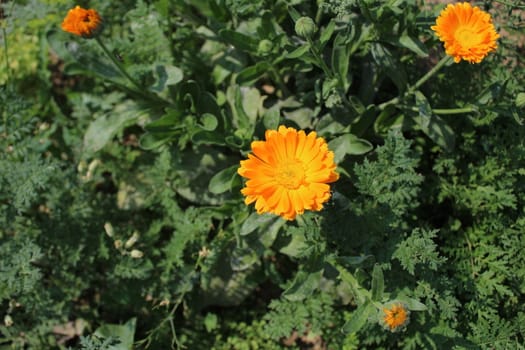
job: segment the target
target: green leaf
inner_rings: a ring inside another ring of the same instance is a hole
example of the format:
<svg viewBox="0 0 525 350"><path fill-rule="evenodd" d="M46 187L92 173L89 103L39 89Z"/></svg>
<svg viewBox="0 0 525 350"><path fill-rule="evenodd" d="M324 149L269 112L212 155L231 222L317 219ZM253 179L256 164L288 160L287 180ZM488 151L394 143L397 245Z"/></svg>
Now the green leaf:
<svg viewBox="0 0 525 350"><path fill-rule="evenodd" d="M210 181L208 187L209 191L215 194L220 194L225 192L231 190L233 178L236 176L239 165L234 165L222 170L213 176Z"/></svg>
<svg viewBox="0 0 525 350"><path fill-rule="evenodd" d="M383 274L382 269L379 264L375 264L373 269L372 276L372 288L371 293L373 302L374 301L379 301L382 299L384 290L384 278Z"/></svg>
<svg viewBox="0 0 525 350"><path fill-rule="evenodd" d="M356 136L352 134L345 134L334 139L329 142L329 149L334 152L334 161L339 164L347 154L354 155L361 155L366 153L373 149L372 145L368 140L361 139Z"/></svg>
<svg viewBox="0 0 525 350"><path fill-rule="evenodd" d="M158 65L155 70L157 80L157 84L149 89L159 93L164 91L168 87L166 86L175 85L180 82L183 78L183 73L181 69L177 67L169 65Z"/></svg>
<svg viewBox="0 0 525 350"><path fill-rule="evenodd" d="M449 151L453 149L455 144L455 135L453 130L444 120L437 116L432 114L432 109L425 96L420 91L416 91L415 94L417 108L419 113L419 117L417 120L422 131L433 141L444 149Z"/></svg>
<svg viewBox="0 0 525 350"><path fill-rule="evenodd" d="M113 112L109 114L96 119L89 126L84 136L83 145L83 150L88 156L102 149L116 134L127 126L135 124L137 120L147 112L146 110L140 108L134 103L130 102L118 105L114 108Z"/></svg>
<svg viewBox="0 0 525 350"><path fill-rule="evenodd" d="M219 36L227 43L232 45L236 48L241 50L251 52L251 53L256 52L258 44L256 40L251 37L236 31L228 29L223 29L219 31Z"/></svg>
<svg viewBox="0 0 525 350"><path fill-rule="evenodd" d="M304 299L310 296L319 286L319 285L323 272L322 268L321 270L314 272L299 271L296 276L291 286L282 293L283 297L291 301L299 301Z"/></svg>
<svg viewBox="0 0 525 350"><path fill-rule="evenodd" d="M240 236L245 236L251 233L257 229L267 227L271 225L274 221L280 220L280 217L272 214L259 214L254 212L246 219L241 227L240 232Z"/></svg>
<svg viewBox="0 0 525 350"><path fill-rule="evenodd" d="M202 114L199 119L200 123L197 124L197 126L204 130L209 131L213 131L217 128L218 124L218 120L213 114L207 113Z"/></svg>
<svg viewBox="0 0 525 350"><path fill-rule="evenodd" d="M365 325L370 314L374 310L374 306L373 306L368 299L367 301L358 307L352 314L351 318L345 324L342 329L343 332L347 334L349 333L353 333L357 332Z"/></svg>
<svg viewBox="0 0 525 350"><path fill-rule="evenodd" d="M231 254L230 259L230 264L233 271L242 271L246 270L258 262L259 258L256 252L252 249L248 247L236 247Z"/></svg>
<svg viewBox="0 0 525 350"><path fill-rule="evenodd" d="M253 66L248 67L244 69L238 74L236 78L236 82L241 85L251 85L268 71L270 65L267 61L262 61Z"/></svg>
<svg viewBox="0 0 525 350"><path fill-rule="evenodd" d="M290 52L286 54L285 54L284 58L289 59L293 59L301 57L310 50L310 46L309 44L305 44L301 46Z"/></svg>
<svg viewBox="0 0 525 350"><path fill-rule="evenodd" d="M280 112L278 108L270 108L265 111L263 117L263 124L266 130L275 130L278 128L280 121Z"/></svg>
<svg viewBox="0 0 525 350"><path fill-rule="evenodd" d="M122 325L109 324L105 324L99 327L94 333L97 336L107 338L111 337L120 339L120 344L111 346L107 349L116 350L132 350L135 333L136 325L136 318L129 319L129 321Z"/></svg>
<svg viewBox="0 0 525 350"><path fill-rule="evenodd" d="M338 79L342 84L345 91L349 88L350 82L348 79L348 74L350 57L350 53L349 46L347 42L347 38L344 34L346 33L339 33L334 40L332 52L332 67L334 71L338 74Z"/></svg>
<svg viewBox="0 0 525 350"><path fill-rule="evenodd" d="M409 297L405 295L400 295L395 298L395 299L404 302L407 306L409 310L414 311L426 311L427 309L426 305L415 299Z"/></svg>
<svg viewBox="0 0 525 350"><path fill-rule="evenodd" d="M384 70L387 76L391 79L398 89L400 91L404 91L407 86L407 79L406 74L404 68L393 56L387 48L377 43L371 46L371 50L372 56L374 60L379 67Z"/></svg>
<svg viewBox="0 0 525 350"><path fill-rule="evenodd" d="M399 38L398 41L399 45L408 49L412 51L418 55L420 57L427 57L428 55L426 48L419 40L412 37L408 35L407 31L405 30Z"/></svg>
<svg viewBox="0 0 525 350"><path fill-rule="evenodd" d="M325 44L331 37L335 29L336 25L336 23L334 19L331 19L327 26L323 29L322 30L321 35L320 33L319 41L321 45Z"/></svg>
<svg viewBox="0 0 525 350"><path fill-rule="evenodd" d="M525 106L525 92L521 92L517 94L515 100L515 104L517 108L521 108Z"/></svg>
<svg viewBox="0 0 525 350"><path fill-rule="evenodd" d="M146 150L153 150L170 141L177 135L177 131L168 131L164 132L147 132L140 137L139 143L142 148Z"/></svg>

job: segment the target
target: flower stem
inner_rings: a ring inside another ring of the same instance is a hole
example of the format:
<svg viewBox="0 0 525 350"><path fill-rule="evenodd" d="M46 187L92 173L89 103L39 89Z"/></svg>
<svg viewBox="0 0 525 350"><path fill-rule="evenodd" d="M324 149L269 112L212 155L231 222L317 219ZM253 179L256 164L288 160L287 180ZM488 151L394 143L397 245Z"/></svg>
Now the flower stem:
<svg viewBox="0 0 525 350"><path fill-rule="evenodd" d="M447 64L452 60L451 56L446 55L430 70L415 83L411 86L409 86L406 92L401 96L394 97L390 100L383 103L378 106L379 110L384 110L388 106L400 102L401 100L415 91L429 79L438 72L441 68Z"/></svg>
<svg viewBox="0 0 525 350"><path fill-rule="evenodd" d="M8 51L7 34L5 26L2 26L2 33L4 41L4 50L6 71L7 77L7 81L11 80L10 79L10 71L9 62Z"/></svg>
<svg viewBox="0 0 525 350"><path fill-rule="evenodd" d="M332 72L328 67L322 57L321 54L318 49L314 44L313 39L312 41L311 37L306 38L310 47L310 50L313 55L319 66L323 71L327 77L331 78L333 77L333 73Z"/></svg>
<svg viewBox="0 0 525 350"><path fill-rule="evenodd" d="M447 55L446 55L429 71L415 83L415 84L408 88L408 92L410 93L415 91L422 85L437 72L444 66L449 63L452 59L452 57Z"/></svg>
<svg viewBox="0 0 525 350"><path fill-rule="evenodd" d="M475 106L468 106L466 107L461 108L445 109L432 109L432 112L435 114L447 115L448 114L462 114L466 113L475 112L478 110Z"/></svg>
<svg viewBox="0 0 525 350"><path fill-rule="evenodd" d="M134 86L140 93L144 90L142 86L133 78L129 75L122 65L114 56L108 49L102 41L99 36L96 36L95 39L104 52L110 59L120 72L120 73L128 79Z"/></svg>

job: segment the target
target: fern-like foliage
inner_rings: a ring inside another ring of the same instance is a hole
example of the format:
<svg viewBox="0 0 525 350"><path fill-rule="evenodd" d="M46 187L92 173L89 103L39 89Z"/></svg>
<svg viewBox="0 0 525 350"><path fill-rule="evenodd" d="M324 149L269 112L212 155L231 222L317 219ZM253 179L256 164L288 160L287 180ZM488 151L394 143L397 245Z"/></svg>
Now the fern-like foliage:
<svg viewBox="0 0 525 350"><path fill-rule="evenodd" d="M26 294L32 291L42 276L38 268L31 264L36 262L42 255L40 248L32 242L28 240L14 240L14 239L0 245L0 300L19 297L22 294Z"/></svg>
<svg viewBox="0 0 525 350"><path fill-rule="evenodd" d="M385 140L385 144L376 150L377 160L373 161L367 159L361 164L356 165L354 168L357 178L356 186L361 193L371 197L379 204L388 207L396 216L400 216L408 210L414 208L418 202L416 199L419 192L419 186L423 180L422 176L414 170L418 163L418 158L410 148L411 142L403 137L400 132L390 132Z"/></svg>
<svg viewBox="0 0 525 350"><path fill-rule="evenodd" d="M409 237L397 245L397 248L392 257L399 260L404 269L408 271L410 274L414 275L416 265L423 264L433 270L437 270L439 266L447 260L443 257L440 257L437 250L437 246L433 239L436 239L437 230L426 230L418 228L414 229Z"/></svg>

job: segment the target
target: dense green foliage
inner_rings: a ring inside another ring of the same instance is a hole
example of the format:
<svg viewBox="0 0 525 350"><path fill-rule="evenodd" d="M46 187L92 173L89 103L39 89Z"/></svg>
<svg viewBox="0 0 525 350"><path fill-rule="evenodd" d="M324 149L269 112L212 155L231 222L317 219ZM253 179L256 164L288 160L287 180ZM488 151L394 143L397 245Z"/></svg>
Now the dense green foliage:
<svg viewBox="0 0 525 350"><path fill-rule="evenodd" d="M321 349L523 349L525 341L525 101L523 54L523 4L518 0L476 2L491 14L501 36L498 49L479 64L451 63L430 27L442 6L414 0L328 0L129 0L113 2L80 2L84 7L95 8L104 17L104 29L97 39L86 39L61 31L60 24L73 3L68 1L20 0L0 3L0 349L190 349L194 350ZM340 178L332 187L332 196L321 212L308 212L291 222L269 214L258 215L239 193L244 181L235 171L250 150L250 143L280 124L318 132L334 152ZM396 303L410 312L406 323L394 332L384 324L385 310ZM442 63L440 70L422 80L426 73Z"/></svg>

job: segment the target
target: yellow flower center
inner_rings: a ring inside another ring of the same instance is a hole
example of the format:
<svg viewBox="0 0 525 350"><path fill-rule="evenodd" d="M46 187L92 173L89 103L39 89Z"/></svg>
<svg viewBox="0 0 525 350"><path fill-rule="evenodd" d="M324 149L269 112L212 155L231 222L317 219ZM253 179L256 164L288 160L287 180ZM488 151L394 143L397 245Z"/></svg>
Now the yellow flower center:
<svg viewBox="0 0 525 350"><path fill-rule="evenodd" d="M469 49L477 45L481 42L481 35L473 30L472 26L468 25L461 26L454 32L455 39L459 42L461 46L468 50Z"/></svg>
<svg viewBox="0 0 525 350"><path fill-rule="evenodd" d="M278 184L289 189L297 189L303 182L305 177L305 173L303 163L300 161L295 159L293 160L289 160L285 163L279 165L276 170L276 180Z"/></svg>

